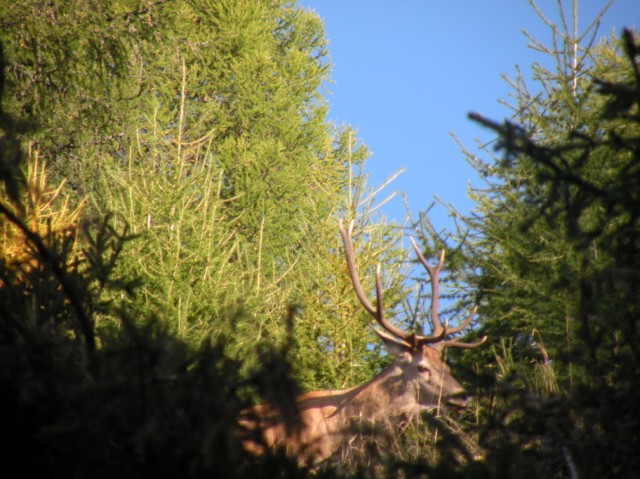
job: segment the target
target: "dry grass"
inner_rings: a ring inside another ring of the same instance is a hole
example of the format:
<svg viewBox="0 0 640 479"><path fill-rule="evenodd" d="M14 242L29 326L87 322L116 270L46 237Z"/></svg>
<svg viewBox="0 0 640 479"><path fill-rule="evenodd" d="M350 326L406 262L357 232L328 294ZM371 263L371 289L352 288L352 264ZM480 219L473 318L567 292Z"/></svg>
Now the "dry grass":
<svg viewBox="0 0 640 479"><path fill-rule="evenodd" d="M28 149L27 162L26 182L22 202L22 212L3 197L3 204L17 216L23 219L24 225L32 232L36 234L46 242L53 243L61 235L72 238L75 248L77 244L80 217L84 201L73 206L70 197L63 192L64 181L56 186L48 185L45 163L39 160L38 150ZM37 261L30 250L23 231L14 224L3 218L0 222L0 255L8 260L13 264L20 264L23 269L29 270L37 267ZM55 248L55 244L47 244L47 246Z"/></svg>
<svg viewBox="0 0 640 479"><path fill-rule="evenodd" d="M475 436L465 431L459 421L450 415L435 416L435 410L394 422L390 420L383 424L377 424L367 421L353 421L349 426L352 437L325 466L345 475L355 475L359 477L406 477L405 466L418 464L426 470L436 468L445 454L452 467L472 462L483 456Z"/></svg>

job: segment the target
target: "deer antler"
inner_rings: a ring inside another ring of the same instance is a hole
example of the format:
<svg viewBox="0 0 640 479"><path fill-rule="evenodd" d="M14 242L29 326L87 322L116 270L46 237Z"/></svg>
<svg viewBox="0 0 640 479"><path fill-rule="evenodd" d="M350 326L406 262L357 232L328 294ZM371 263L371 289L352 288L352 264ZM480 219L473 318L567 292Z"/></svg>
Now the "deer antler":
<svg viewBox="0 0 640 479"><path fill-rule="evenodd" d="M438 263L435 267L429 264L421 253L414 239L410 237L410 240L420 262L427 271L430 278L432 292L431 299L431 318L432 330L434 335L440 333L444 330L446 335L450 335L458 333L469 326L477 311L477 307L474 307L468 317L456 327L448 329L446 324L443 326L439 319L439 309L438 305L439 297L439 275L443 266L445 257L445 250L442 250ZM484 337L477 341L468 343L462 342L455 339L444 341L439 345L440 348L451 347L455 347L465 349L469 349L477 347L481 345L488 339L485 335Z"/></svg>
<svg viewBox="0 0 640 479"><path fill-rule="evenodd" d="M354 224L352 220L347 230L340 219L339 227L345 249L348 268L354 289L361 303L366 311L370 313L383 328L393 335L404 340L410 345L408 334L387 321L384 316L384 308L382 300L382 290L380 276L380 265L378 265L376 273L376 308L371 304L364 292L360 282L355 261L355 255L352 240L352 235Z"/></svg>
<svg viewBox="0 0 640 479"><path fill-rule="evenodd" d="M430 277L432 290L431 303L431 314L432 332L431 336L418 335L413 332L409 333L388 322L384 315L383 297L380 276L380 265L378 265L376 273L376 306L374 307L368 299L362 288L356 266L352 237L354 222L350 222L348 229L344 228L342 220L339 221L339 229L343 240L349 273L356 293L363 306L387 332L400 339L410 347L417 348L423 345L441 343L437 346L441 348L448 347L471 348L479 346L486 341L486 336L476 343L466 343L455 340L442 341L449 334L455 334L467 327L475 314L476 308L474 308L468 318L455 328L449 329L445 322L444 326L439 320L438 304L439 294L439 274L443 266L445 253L442 252L438 263L435 267L428 264L422 255L413 239L411 241L420 261L428 272Z"/></svg>
<svg viewBox="0 0 640 479"><path fill-rule="evenodd" d="M388 322L384 315L384 308L382 298L382 290L380 276L380 265L378 265L376 273L376 307L373 307L366 296L360 282L355 261L355 256L353 248L352 237L354 222L350 223L348 230L345 229L341 220L339 226L340 232L343 240L349 273L356 293L364 308L375 318L379 325L394 336L402 340L409 346L415 348L424 344L441 342L447 333L446 327L437 332L432 336L423 336L407 332Z"/></svg>

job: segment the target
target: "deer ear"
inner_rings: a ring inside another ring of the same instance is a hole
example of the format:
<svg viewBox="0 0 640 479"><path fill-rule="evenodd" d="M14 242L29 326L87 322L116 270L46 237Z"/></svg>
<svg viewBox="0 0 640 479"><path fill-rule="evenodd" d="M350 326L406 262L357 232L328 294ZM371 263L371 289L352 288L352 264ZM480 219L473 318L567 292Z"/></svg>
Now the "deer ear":
<svg viewBox="0 0 640 479"><path fill-rule="evenodd" d="M411 354L411 347L407 344L400 340L376 328L373 328L373 331L381 338L384 343L386 348L390 354L398 357L407 354Z"/></svg>

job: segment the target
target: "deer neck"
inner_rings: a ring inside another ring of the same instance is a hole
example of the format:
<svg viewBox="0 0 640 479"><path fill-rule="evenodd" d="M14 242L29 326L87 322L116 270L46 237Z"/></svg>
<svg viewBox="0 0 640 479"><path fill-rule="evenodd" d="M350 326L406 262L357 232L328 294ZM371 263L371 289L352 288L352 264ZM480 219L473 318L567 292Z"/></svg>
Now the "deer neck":
<svg viewBox="0 0 640 479"><path fill-rule="evenodd" d="M407 381L403 378L401 368L396 365L392 365L364 385L349 390L351 398L344 407L343 416L347 419L362 418L374 422L379 422L394 417L414 414L419 408L416 398L415 386L411 381Z"/></svg>

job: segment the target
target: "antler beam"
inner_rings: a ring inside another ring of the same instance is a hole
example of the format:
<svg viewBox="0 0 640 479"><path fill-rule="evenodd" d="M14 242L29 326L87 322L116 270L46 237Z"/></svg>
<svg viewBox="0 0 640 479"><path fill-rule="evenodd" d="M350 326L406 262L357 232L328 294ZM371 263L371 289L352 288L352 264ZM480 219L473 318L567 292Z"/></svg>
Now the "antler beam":
<svg viewBox="0 0 640 479"><path fill-rule="evenodd" d="M371 304L363 290L359 277L355 260L355 255L352 241L352 237L354 222L351 221L348 229L345 229L341 219L338 225L343 241L349 272L355 292L366 311L370 313L383 328L396 337L401 339L409 345L413 345L413 340L412 335L388 322L384 316L383 296L380 275L380 265L378 265L376 273L376 308Z"/></svg>

